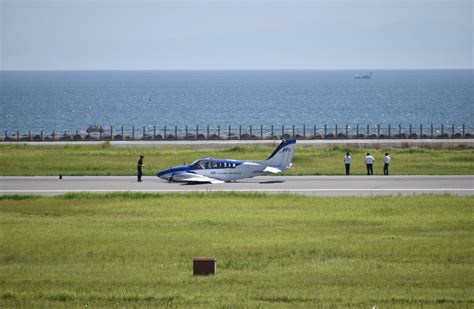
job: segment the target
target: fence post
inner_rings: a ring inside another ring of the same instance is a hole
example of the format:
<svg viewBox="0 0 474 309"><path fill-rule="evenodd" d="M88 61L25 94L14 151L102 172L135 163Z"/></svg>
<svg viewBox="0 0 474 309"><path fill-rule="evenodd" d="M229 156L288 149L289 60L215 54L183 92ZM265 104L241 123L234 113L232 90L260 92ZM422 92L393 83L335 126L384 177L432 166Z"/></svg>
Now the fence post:
<svg viewBox="0 0 474 309"><path fill-rule="evenodd" d="M453 125L452 123L452 135L451 137L452 139L455 133L454 123Z"/></svg>
<svg viewBox="0 0 474 309"><path fill-rule="evenodd" d="M367 128L367 139L369 136L370 130L369 125L368 123Z"/></svg>
<svg viewBox="0 0 474 309"><path fill-rule="evenodd" d="M284 134L284 125L282 125L282 137Z"/></svg>
<svg viewBox="0 0 474 309"><path fill-rule="evenodd" d="M29 139L31 142L32 139L31 132L29 129Z"/></svg>
<svg viewBox="0 0 474 309"><path fill-rule="evenodd" d="M199 131L199 127L200 126L196 125L196 139L198 139Z"/></svg>
<svg viewBox="0 0 474 309"><path fill-rule="evenodd" d="M462 136L464 139L465 135L465 125L463 122L462 129Z"/></svg>
<svg viewBox="0 0 474 309"><path fill-rule="evenodd" d="M295 136L295 125L292 125L292 137L294 140Z"/></svg>
<svg viewBox="0 0 474 309"><path fill-rule="evenodd" d="M346 136L346 140L348 137L348 126L346 123L346 135L345 133Z"/></svg>
<svg viewBox="0 0 474 309"><path fill-rule="evenodd" d="M113 139L113 126L111 126L110 129L110 137L112 141Z"/></svg>
<svg viewBox="0 0 474 309"><path fill-rule="evenodd" d="M327 135L327 126L325 123L324 128L324 137L328 136Z"/></svg>
<svg viewBox="0 0 474 309"><path fill-rule="evenodd" d="M187 141L188 137L188 127L186 124L185 129L185 138Z"/></svg>
<svg viewBox="0 0 474 309"><path fill-rule="evenodd" d="M250 125L250 138L252 138L252 125Z"/></svg>
<svg viewBox="0 0 474 309"><path fill-rule="evenodd" d="M220 125L218 125L218 138L220 141Z"/></svg>
<svg viewBox="0 0 474 309"><path fill-rule="evenodd" d="M229 125L228 131L229 131L228 135L228 139L232 138L231 137L231 125Z"/></svg>
<svg viewBox="0 0 474 309"><path fill-rule="evenodd" d="M303 127L303 139L306 139L306 129L304 124Z"/></svg>
<svg viewBox="0 0 474 309"><path fill-rule="evenodd" d="M166 141L167 128L165 124L164 129L164 137L163 137Z"/></svg>
<svg viewBox="0 0 474 309"><path fill-rule="evenodd" d="M123 124L121 127L121 132L122 140L124 140L124 135Z"/></svg>
<svg viewBox="0 0 474 309"><path fill-rule="evenodd" d="M391 138L391 127L389 123L388 128L388 137Z"/></svg>
<svg viewBox="0 0 474 309"><path fill-rule="evenodd" d="M177 125L175 125L175 139L178 140L177 129Z"/></svg>
<svg viewBox="0 0 474 309"><path fill-rule="evenodd" d="M134 140L134 125L132 125L132 140Z"/></svg>
<svg viewBox="0 0 474 309"><path fill-rule="evenodd" d="M207 125L207 139L209 139L209 125Z"/></svg>
<svg viewBox="0 0 474 309"><path fill-rule="evenodd" d="M64 136L65 138L67 134L67 130L65 130L64 132ZM31 140L31 136L30 134L30 138Z"/></svg>
<svg viewBox="0 0 474 309"><path fill-rule="evenodd" d="M441 128L441 134L444 135L444 126L442 123Z"/></svg>
<svg viewBox="0 0 474 309"><path fill-rule="evenodd" d="M100 126L99 133L99 139L101 142L102 138L102 129Z"/></svg>
<svg viewBox="0 0 474 309"><path fill-rule="evenodd" d="M275 126L271 125L271 132L272 140L274 137L274 127Z"/></svg>
<svg viewBox="0 0 474 309"><path fill-rule="evenodd" d="M401 124L399 124L399 138L401 138Z"/></svg>
<svg viewBox="0 0 474 309"><path fill-rule="evenodd" d="M409 128L409 138L412 138L412 126L410 123Z"/></svg>
<svg viewBox="0 0 474 309"><path fill-rule="evenodd" d="M314 134L312 135L316 136L316 133L317 129L315 124L313 128L313 132Z"/></svg>
<svg viewBox="0 0 474 309"><path fill-rule="evenodd" d="M19 132L18 130L16 136L17 134L17 141L19 141ZM54 131L53 130L53 132L54 132ZM54 138L53 139L54 141Z"/></svg>
<svg viewBox="0 0 474 309"><path fill-rule="evenodd" d="M143 130L142 139L145 140L145 126L143 126Z"/></svg>
<svg viewBox="0 0 474 309"><path fill-rule="evenodd" d="M357 124L356 126L356 130L357 140L359 137L359 124Z"/></svg>
<svg viewBox="0 0 474 309"><path fill-rule="evenodd" d="M423 134L423 128L421 123L420 125L420 138L422 138Z"/></svg>
<svg viewBox="0 0 474 309"><path fill-rule="evenodd" d="M336 123L335 128L335 136L337 139L338 131L338 127Z"/></svg>
<svg viewBox="0 0 474 309"><path fill-rule="evenodd" d="M153 140L157 139L156 138L156 125L154 125L153 128Z"/></svg>
<svg viewBox="0 0 474 309"><path fill-rule="evenodd" d="M7 138L7 133L8 133L6 129L5 131L5 139L4 139L6 142Z"/></svg>
<svg viewBox="0 0 474 309"><path fill-rule="evenodd" d="M260 130L261 140L263 140L263 125L261 125Z"/></svg>
<svg viewBox="0 0 474 309"><path fill-rule="evenodd" d="M239 141L241 138L241 125L239 125Z"/></svg>
<svg viewBox="0 0 474 309"><path fill-rule="evenodd" d="M43 131L41 129L41 141L43 141ZM6 131L5 132L6 134Z"/></svg>
<svg viewBox="0 0 474 309"><path fill-rule="evenodd" d="M431 124L431 139L433 139L434 133L433 124Z"/></svg>
<svg viewBox="0 0 474 309"><path fill-rule="evenodd" d="M377 137L379 140L380 136L380 124L378 124L377 127Z"/></svg>

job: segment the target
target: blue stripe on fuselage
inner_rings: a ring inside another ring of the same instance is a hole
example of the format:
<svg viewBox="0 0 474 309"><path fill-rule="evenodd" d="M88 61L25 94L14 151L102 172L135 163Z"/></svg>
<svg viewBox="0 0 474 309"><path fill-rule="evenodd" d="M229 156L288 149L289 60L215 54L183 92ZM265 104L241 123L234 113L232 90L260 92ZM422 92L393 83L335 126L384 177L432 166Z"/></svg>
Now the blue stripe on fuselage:
<svg viewBox="0 0 474 309"><path fill-rule="evenodd" d="M190 166L186 165L184 166L180 166L174 167L167 169L161 171L157 173L157 176L160 177L162 176L170 173L173 174L175 173L188 171L191 169Z"/></svg>

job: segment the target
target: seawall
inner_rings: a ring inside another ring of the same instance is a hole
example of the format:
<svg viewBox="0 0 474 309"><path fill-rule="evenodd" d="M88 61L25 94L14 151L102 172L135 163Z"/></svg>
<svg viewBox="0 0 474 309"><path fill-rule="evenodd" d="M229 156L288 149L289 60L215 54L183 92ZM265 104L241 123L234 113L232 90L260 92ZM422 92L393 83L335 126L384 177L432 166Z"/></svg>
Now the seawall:
<svg viewBox="0 0 474 309"><path fill-rule="evenodd" d="M23 142L2 142L0 145L27 145L51 147L69 145L98 145L107 143L114 147L187 147L207 149L240 146L253 146L258 145L275 146L279 144L281 140L191 140L187 141L87 141L57 141ZM441 149L474 149L474 139L382 139L378 140L364 139L353 139L351 140L298 140L296 144L300 147L317 147L338 146L354 148L404 148L413 147Z"/></svg>

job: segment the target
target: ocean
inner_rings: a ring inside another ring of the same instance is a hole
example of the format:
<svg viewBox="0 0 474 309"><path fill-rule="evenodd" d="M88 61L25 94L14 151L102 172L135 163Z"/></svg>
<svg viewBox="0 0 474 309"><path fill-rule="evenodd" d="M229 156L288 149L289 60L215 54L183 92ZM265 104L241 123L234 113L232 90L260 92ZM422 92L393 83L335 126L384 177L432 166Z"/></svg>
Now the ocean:
<svg viewBox="0 0 474 309"><path fill-rule="evenodd" d="M342 70L323 71L319 70L297 71L279 70L257 71L238 71L0 71L0 127L1 131L85 130L91 123L107 127L133 126L149 128L155 126L238 126L325 125L394 125L450 125L474 127L473 114L474 92L474 70L366 70L362 71ZM355 79L354 75L364 75L372 72L372 79Z"/></svg>

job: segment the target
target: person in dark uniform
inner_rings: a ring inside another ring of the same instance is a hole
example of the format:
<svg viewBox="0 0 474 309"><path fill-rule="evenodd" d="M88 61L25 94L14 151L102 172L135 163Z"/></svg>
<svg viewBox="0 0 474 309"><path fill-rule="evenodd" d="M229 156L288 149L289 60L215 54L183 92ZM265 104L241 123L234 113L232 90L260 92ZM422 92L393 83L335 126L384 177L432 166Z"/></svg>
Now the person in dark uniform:
<svg viewBox="0 0 474 309"><path fill-rule="evenodd" d="M142 173L143 161L144 157L145 156L141 155L139 161L138 159L137 168L137 176L138 180L136 181L141 182L142 180L141 181Z"/></svg>

